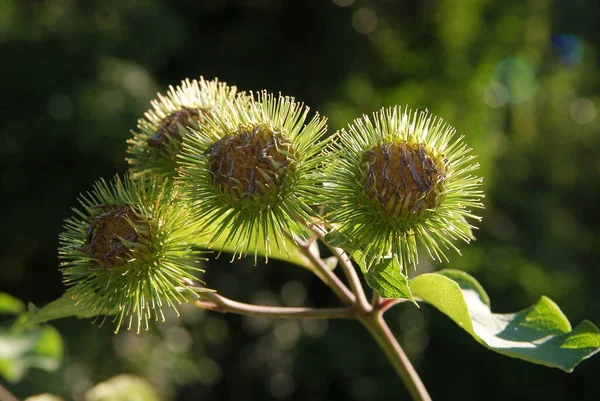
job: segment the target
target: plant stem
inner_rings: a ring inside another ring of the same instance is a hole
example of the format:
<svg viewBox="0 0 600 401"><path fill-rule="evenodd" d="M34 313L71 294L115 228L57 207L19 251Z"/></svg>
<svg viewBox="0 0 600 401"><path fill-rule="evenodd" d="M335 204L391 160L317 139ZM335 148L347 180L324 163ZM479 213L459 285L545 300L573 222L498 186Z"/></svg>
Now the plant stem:
<svg viewBox="0 0 600 401"><path fill-rule="evenodd" d="M377 342L396 371L402 380L411 396L414 401L431 401L431 398L416 371L387 324L383 318L383 311L376 311L360 318L361 323L365 326Z"/></svg>
<svg viewBox="0 0 600 401"><path fill-rule="evenodd" d="M373 291L372 293L371 302L371 306L374 308L381 303L382 299L382 298L378 292L377 291Z"/></svg>
<svg viewBox="0 0 600 401"><path fill-rule="evenodd" d="M304 241L296 236L292 236L300 250L313 264L318 273L317 275L337 296L345 305L355 305L356 297L329 268L317 253L318 249L311 246L312 242Z"/></svg>
<svg viewBox="0 0 600 401"><path fill-rule="evenodd" d="M11 393L1 384L0 385L0 401L18 401L20 400Z"/></svg>
<svg viewBox="0 0 600 401"><path fill-rule="evenodd" d="M356 296L358 304L363 311L369 311L372 309L370 304L367 300L364 290L354 267L346 252L340 248L332 247L328 247L338 260L339 264L343 271L349 283L353 293Z"/></svg>
<svg viewBox="0 0 600 401"><path fill-rule="evenodd" d="M305 256L311 261L315 268L313 272L334 292L346 307L332 308L280 307L254 305L240 302L229 299L213 292L198 292L197 295L204 299L195 301L197 307L227 313L235 313L240 315L279 318L347 319L357 319L364 325L380 347L400 377L414 401L432 401L423 383L406 355L383 318L383 313L392 306L406 300L383 298L374 290L371 301L367 300L364 289L353 264L344 249L328 246L337 259L350 285L351 292L329 268L320 256L317 248L312 241L306 241L293 236L294 241ZM324 234L322 228L315 225L311 229L323 241ZM184 283L192 287L194 283Z"/></svg>
<svg viewBox="0 0 600 401"><path fill-rule="evenodd" d="M324 239L326 233L323 228L317 225L313 225L311 228L317 237L326 244L332 253L336 258L348 281L353 294L357 299L359 307L365 312L373 309L368 301L360 280L357 274L353 264L348 255L343 249L327 245Z"/></svg>
<svg viewBox="0 0 600 401"><path fill-rule="evenodd" d="M301 318L324 319L351 319L356 317L356 311L354 307L336 308L324 308L318 309L314 308L294 307L285 307L265 306L249 304L238 302L214 293L206 292L198 295L210 301L196 301L196 305L204 309L208 309L218 311L224 313L234 313L249 316L257 316L277 318Z"/></svg>

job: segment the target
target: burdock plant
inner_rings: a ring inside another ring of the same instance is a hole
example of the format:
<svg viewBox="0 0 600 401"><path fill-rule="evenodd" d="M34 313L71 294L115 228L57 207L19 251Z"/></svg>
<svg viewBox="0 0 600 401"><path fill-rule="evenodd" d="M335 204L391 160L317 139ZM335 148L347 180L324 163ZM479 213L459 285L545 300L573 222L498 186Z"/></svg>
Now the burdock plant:
<svg viewBox="0 0 600 401"><path fill-rule="evenodd" d="M187 284L198 281L194 273L202 270L195 266L198 252L192 249L191 238L198 234L197 225L190 224L185 212L186 205L174 200L173 187L161 185L155 178L134 181L127 177L123 179L117 177L109 183L103 180L98 181L91 192L81 196L81 209L75 209L76 216L66 220L65 232L60 235L61 248L59 253L64 280L74 302L93 314L102 317L102 322L111 314L117 331L123 323L129 328L148 328L149 319L165 320L162 307L169 307L177 311L177 305L185 301L187 294L195 295L198 289Z"/></svg>
<svg viewBox="0 0 600 401"><path fill-rule="evenodd" d="M132 131L133 137L127 141L129 145L127 151L128 155L126 159L131 167L131 172L137 175L149 173L169 178L175 175L177 170L177 156L181 149L183 141L190 128L194 128L211 113L212 108L225 102L235 97L237 89L217 80L207 81L201 76L199 80L185 80L177 87L170 87L166 95L158 94L158 98L150 102L152 106L138 122L137 131Z"/></svg>
<svg viewBox="0 0 600 401"><path fill-rule="evenodd" d="M398 257L401 267L416 266L418 259L418 245L422 246L434 260L447 260L445 249L459 250L453 242L458 238L468 242L473 238L472 231L475 227L466 219L481 220L472 212L473 208L481 208L483 195L480 189L481 179L472 173L479 167L461 137L454 139L454 129L425 111L418 113L395 107L375 113L372 120L366 116L356 121L334 137L333 149L329 155L331 161L324 176L331 212L328 216L329 222L340 225L340 231L363 249L369 261L376 261L386 257Z"/></svg>
<svg viewBox="0 0 600 401"><path fill-rule="evenodd" d="M131 175L108 183L100 181L91 193L82 196L81 207L66 223L60 250L64 280L69 289L64 297L39 310L31 310L24 320L30 324L68 315L113 319L116 327L148 328L149 319L162 319L161 306L174 307L181 302L191 302L199 308L244 315L298 319L357 319L371 333L415 400L430 400L426 389L383 318L384 312L401 301L428 302L452 319L480 343L492 351L570 372L584 359L600 350L600 333L588 320L573 328L555 303L545 297L521 312L500 315L492 313L489 298L477 281L465 273L453 270L425 273L419 272L419 254L426 254L436 261L447 260L447 250L459 251L457 242L470 242L483 196L474 155L452 127L426 111L414 112L407 108L391 107L358 119L334 135L326 136L326 121L289 97L265 93L235 95L235 90L222 82L200 80L185 83L153 102L153 109L141 120L128 149ZM196 255L200 248L242 256L275 256L311 270L339 299L341 305L328 308L274 307L236 302L204 287L197 276ZM332 256L323 256L316 242L322 242Z"/></svg>
<svg viewBox="0 0 600 401"><path fill-rule="evenodd" d="M303 235L306 226L316 215L309 206L313 200L318 184L314 174L321 161L321 151L325 143L321 141L326 129L325 120L317 115L307 121L308 109L291 98L260 92L252 99L242 96L213 109L213 116L201 122L197 131L192 131L184 145L179 172L184 195L194 206L195 219L202 222L207 230L214 229L211 244L224 235L224 245L232 244L234 253L246 254L249 249L257 256L260 247L268 258L272 242L278 250L286 245L284 235Z"/></svg>

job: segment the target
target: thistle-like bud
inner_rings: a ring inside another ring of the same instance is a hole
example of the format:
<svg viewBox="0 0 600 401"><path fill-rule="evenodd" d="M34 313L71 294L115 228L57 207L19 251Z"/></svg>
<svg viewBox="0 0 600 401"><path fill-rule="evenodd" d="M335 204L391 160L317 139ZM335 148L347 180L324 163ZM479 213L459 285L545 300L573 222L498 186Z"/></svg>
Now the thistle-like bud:
<svg viewBox="0 0 600 401"><path fill-rule="evenodd" d="M217 80L207 81L201 76L199 80L183 80L181 85L174 88L170 87L166 95L158 94L158 98L151 102L152 107L138 123L138 132L133 132L133 138L128 140L127 160L130 165L131 172L137 176L148 173L153 173L166 177L175 177L177 166L176 161L184 139L191 128L197 128L199 122L211 114L211 110L214 106L222 104L236 95L237 89Z"/></svg>
<svg viewBox="0 0 600 401"><path fill-rule="evenodd" d="M270 95L261 91L256 97L239 97L215 108L211 116L199 124L199 129L189 136L184 145L179 170L184 195L195 204L195 211L198 219L204 221L206 228L215 227L213 241L225 236L224 243L233 245L234 253L244 255L252 248L256 258L258 241L262 241L268 257L272 240L278 248L284 243L283 232L299 234L303 232L302 225L312 219L313 212L308 205L314 201L317 182L313 175L320 162L320 154L325 144L317 140L326 132L325 120L316 115L306 123L309 109L295 102L293 98Z"/></svg>
<svg viewBox="0 0 600 401"><path fill-rule="evenodd" d="M398 257L404 269L418 262L417 245L423 245L434 260L446 259L445 249L459 250L451 241L459 238L467 242L473 239L472 231L475 227L467 222L467 218L481 219L471 213L471 208L482 208L481 179L471 173L479 167L462 139L452 140L455 130L427 112L417 113L395 107L375 113L372 120L367 116L356 120L347 129L337 134L329 152L329 165L325 170L326 203L332 209L327 218L373 261L391 254Z"/></svg>
<svg viewBox="0 0 600 401"><path fill-rule="evenodd" d="M213 175L213 184L219 193L228 194L234 202L249 197L268 204L276 203L286 174L294 169L294 151L292 142L280 132L264 123L249 125L240 125L232 135L221 138L207 150L210 160L210 170Z"/></svg>
<svg viewBox="0 0 600 401"><path fill-rule="evenodd" d="M123 266L131 256L129 248L134 244L138 244L142 242L138 233L149 233L149 227L137 217L130 205L118 206L117 205L93 205L94 210L100 212L100 214L93 213L89 218L89 223L86 229L86 239L84 245L79 249L91 258L91 263L107 269Z"/></svg>
<svg viewBox="0 0 600 401"><path fill-rule="evenodd" d="M60 236L60 251L61 267L65 284L70 287L75 301L85 306L94 315L115 315L116 331L125 323L128 329L135 325L139 331L142 326L148 327L148 319L165 319L161 309L164 305L176 310L176 305L186 301L185 293L195 296L196 287L190 287L188 283L199 281L192 273L201 270L193 266L198 254L192 250L191 244L198 233L195 225L190 223L188 209L178 201L174 186L163 186L155 179L132 180L128 177L122 180L117 177L113 182L98 181L91 193L81 197L82 210L76 210L77 216L66 220L65 231Z"/></svg>

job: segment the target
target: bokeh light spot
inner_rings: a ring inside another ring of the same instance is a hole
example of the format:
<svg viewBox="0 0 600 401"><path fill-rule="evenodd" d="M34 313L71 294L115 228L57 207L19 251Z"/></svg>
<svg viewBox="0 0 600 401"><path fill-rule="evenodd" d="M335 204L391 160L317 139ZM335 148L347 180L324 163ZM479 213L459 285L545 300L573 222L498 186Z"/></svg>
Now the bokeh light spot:
<svg viewBox="0 0 600 401"><path fill-rule="evenodd" d="M403 311L399 318L399 322L401 327L404 332L408 331L412 329L424 329L427 325L427 319L421 311L416 309L411 308Z"/></svg>
<svg viewBox="0 0 600 401"><path fill-rule="evenodd" d="M285 348L289 348L296 344L299 338L300 334L300 329L298 324L296 321L286 320L287 321L276 322L274 329L274 334L275 338L281 347Z"/></svg>
<svg viewBox="0 0 600 401"><path fill-rule="evenodd" d="M133 66L125 71L123 75L123 84L126 89L133 95L141 98L145 96L152 91L152 80L150 76L146 70L142 68L135 68L138 66Z"/></svg>
<svg viewBox="0 0 600 401"><path fill-rule="evenodd" d="M355 2L355 0L333 0L333 2L337 5L341 7L348 7L354 4Z"/></svg>
<svg viewBox="0 0 600 401"><path fill-rule="evenodd" d="M209 386L215 384L222 377L222 372L219 364L212 359L207 357L201 357L197 363L198 368L200 372L200 375L199 379L202 384Z"/></svg>
<svg viewBox="0 0 600 401"><path fill-rule="evenodd" d="M303 304L306 298L306 291L304 285L297 281L293 280L287 282L282 288L281 293L281 297L284 305L289 306L299 306Z"/></svg>
<svg viewBox="0 0 600 401"><path fill-rule="evenodd" d="M56 93L49 98L47 108L49 115L56 120L64 120L69 118L73 113L73 104L71 100L67 95L60 93Z"/></svg>
<svg viewBox="0 0 600 401"><path fill-rule="evenodd" d="M247 334L252 335L258 335L264 333L267 329L271 327L272 320L264 317L248 316L244 316L242 321L243 325L243 329Z"/></svg>
<svg viewBox="0 0 600 401"><path fill-rule="evenodd" d="M269 384L269 390L274 397L279 398L285 398L289 396L294 392L295 388L295 383L293 379L289 374L285 373L277 373L270 379Z"/></svg>
<svg viewBox="0 0 600 401"><path fill-rule="evenodd" d="M187 351L191 348L193 340L190 334L187 330L182 327L178 326L171 326L166 330L165 337L165 342L170 351L175 352L183 352Z"/></svg>
<svg viewBox="0 0 600 401"><path fill-rule="evenodd" d="M509 93L507 87L503 84L496 81L492 81L484 91L484 100L487 105L491 107L496 108L503 107L508 102L509 98Z"/></svg>
<svg viewBox="0 0 600 401"><path fill-rule="evenodd" d="M302 327L305 333L311 337L316 338L322 337L326 333L328 329L328 325L327 320L316 320L318 319L312 320L307 319L301 321Z"/></svg>
<svg viewBox="0 0 600 401"><path fill-rule="evenodd" d="M403 334L403 344L407 352L411 354L419 354L425 351L429 343L429 339L427 334L424 330L415 328L408 331Z"/></svg>
<svg viewBox="0 0 600 401"><path fill-rule="evenodd" d="M579 124L587 124L595 120L597 115L597 110L595 105L593 101L589 99L585 98L579 98L572 102L569 108L569 113L572 119Z"/></svg>
<svg viewBox="0 0 600 401"><path fill-rule="evenodd" d="M535 70L526 60L519 58L504 59L495 66L493 75L493 79L507 88L509 96L508 101L513 104L518 104L531 99L538 93L538 81Z"/></svg>
<svg viewBox="0 0 600 401"><path fill-rule="evenodd" d="M361 8L354 12L353 17L353 28L359 33L364 34L368 34L373 32L376 28L378 24L378 19L376 13L372 9L366 8Z"/></svg>
<svg viewBox="0 0 600 401"><path fill-rule="evenodd" d="M562 34L564 35L559 35L552 38L552 47L555 54L563 64L572 67L578 65L581 61L583 57L583 46L581 41L576 36L569 34Z"/></svg>
<svg viewBox="0 0 600 401"><path fill-rule="evenodd" d="M376 398L378 390L377 383L376 381L370 378L366 377L361 377L356 380L354 380L350 386L350 391L357 399L364 400L371 400Z"/></svg>

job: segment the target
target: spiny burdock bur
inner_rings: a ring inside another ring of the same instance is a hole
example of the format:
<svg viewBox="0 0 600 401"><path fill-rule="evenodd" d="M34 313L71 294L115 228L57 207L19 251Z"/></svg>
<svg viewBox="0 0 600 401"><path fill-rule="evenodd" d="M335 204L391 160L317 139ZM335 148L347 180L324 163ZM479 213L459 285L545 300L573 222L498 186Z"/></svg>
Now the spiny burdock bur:
<svg viewBox="0 0 600 401"><path fill-rule="evenodd" d="M319 188L317 170L321 164L325 142L321 141L326 129L326 120L317 114L308 119L309 109L292 98L260 92L249 96L239 96L213 108L212 116L200 122L197 130L193 130L186 139L180 158L179 179L184 197L194 205L195 218L200 221L205 229L213 231L211 244L224 236L224 244L233 244L234 254L245 255L250 252L257 258L259 248L264 249L267 258L273 245L279 250L285 246L285 235L304 235L307 224L317 216L311 207Z"/></svg>
<svg viewBox="0 0 600 401"><path fill-rule="evenodd" d="M415 112L395 107L375 112L372 117L363 116L335 135L330 147L324 177L326 193L325 201L331 210L326 219L364 252L368 260L378 261L391 256L397 257L404 270L418 264L418 245L422 246L435 261L447 260L445 250L452 249L459 252L453 241L458 238L468 242L473 238L472 231L475 227L466 219L481 220L471 210L482 207L481 179L472 173L479 167L469 149L462 141L462 137L453 140L455 129L425 111Z"/></svg>
<svg viewBox="0 0 600 401"><path fill-rule="evenodd" d="M177 173L177 157L181 149L183 141L190 128L197 128L199 122L210 116L212 108L234 98L237 93L237 88L218 81L218 79L207 81L201 76L198 80L185 80L177 87L169 87L169 91L164 95L159 93L157 98L151 102L152 108L147 111L144 117L138 121L138 131L132 131L133 137L128 140L127 157L131 173L137 176L148 173L170 178Z"/></svg>
<svg viewBox="0 0 600 401"><path fill-rule="evenodd" d="M90 213L88 225L86 231L86 239L84 245L79 249L90 257L92 263L102 267L107 270L124 265L133 255L127 244L140 244L144 240L139 236L148 235L149 227L137 217L131 205L126 204L120 205L99 204L91 207L101 212L100 214Z"/></svg>
<svg viewBox="0 0 600 401"><path fill-rule="evenodd" d="M395 106L355 120L348 127L326 138L326 120L293 98L264 92L236 94L235 86L200 78L158 95L128 145L129 176L108 183L100 179L91 193L83 194L75 216L67 220L60 241L61 270L69 292L40 311L32 311L28 318L37 323L68 314L79 316L112 316L117 328L148 328L149 319L164 320L163 310L191 300L200 308L245 315L282 318L356 319L366 327L383 350L415 400L430 400L428 393L383 318L383 313L396 303L407 300L430 303L451 318L480 343L496 352L568 371L600 349L600 334L592 322L584 321L573 329L556 304L544 296L534 305L515 314L493 315L487 294L473 278L462 272L448 270L408 277L409 267L417 267L419 252L423 250L437 261L447 260L447 250L458 251L456 240L471 241L483 195L474 155L452 127L425 111L415 112ZM259 255L282 257L313 272L340 299L341 308L294 308L253 305L231 300L205 288L197 277L199 248L234 252L234 256ZM365 297L364 280L371 287L371 303ZM320 253L326 246L333 256L324 259ZM366 280L360 279L354 266L358 265ZM315 244L319 239L325 244L321 249Z"/></svg>
<svg viewBox="0 0 600 401"><path fill-rule="evenodd" d="M186 302L185 292L195 296L197 290L188 283L200 282L194 273L202 271L197 265L198 251L191 248L193 240L199 233L198 226L189 220L186 205L178 201L174 186L165 186L155 178L145 178L134 180L127 175L123 180L117 176L112 182L98 181L91 192L84 195L80 198L81 209L75 209L76 216L66 220L65 231L60 236L60 250L61 268L66 286L70 288L74 301L99 316L113 315L117 331L123 324L128 328L147 328L149 319L164 320L163 307L169 307L177 311L177 305Z"/></svg>

